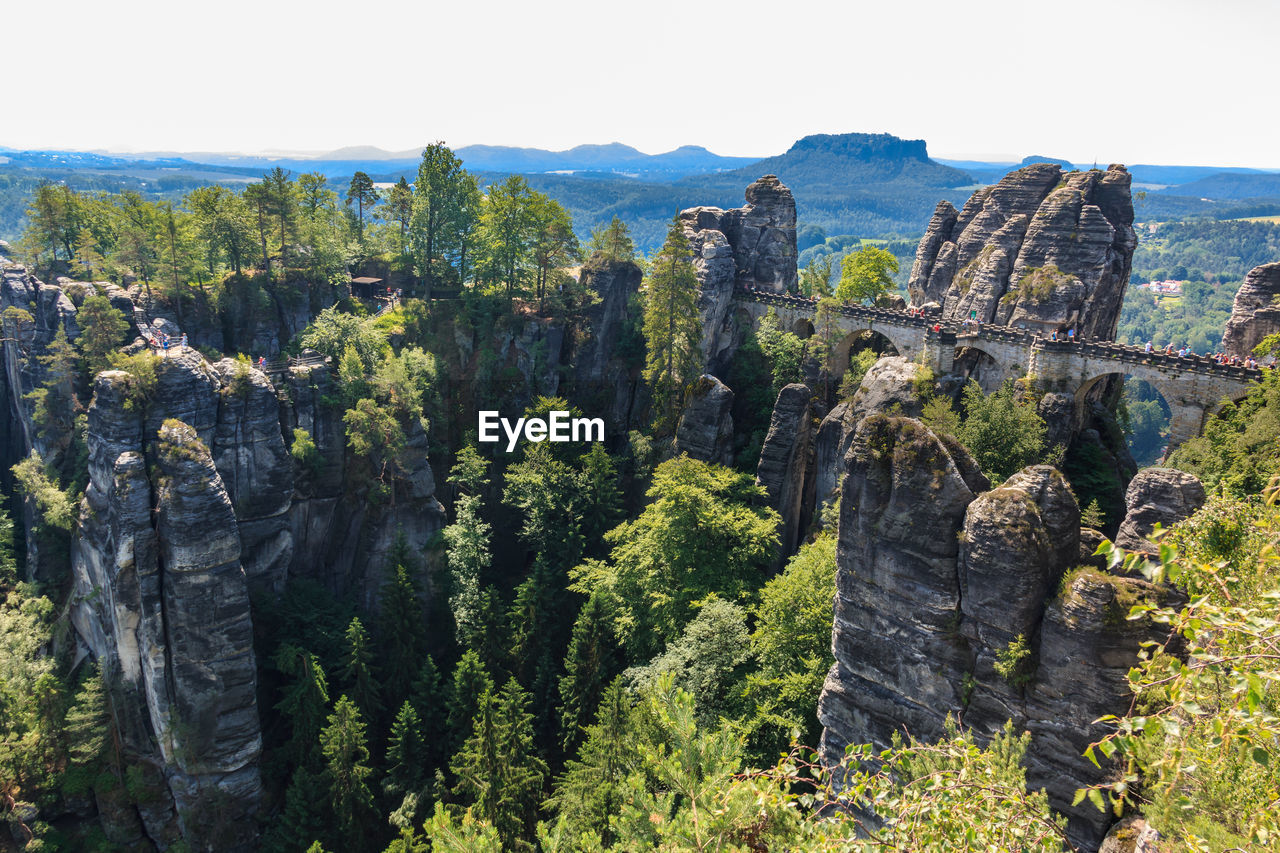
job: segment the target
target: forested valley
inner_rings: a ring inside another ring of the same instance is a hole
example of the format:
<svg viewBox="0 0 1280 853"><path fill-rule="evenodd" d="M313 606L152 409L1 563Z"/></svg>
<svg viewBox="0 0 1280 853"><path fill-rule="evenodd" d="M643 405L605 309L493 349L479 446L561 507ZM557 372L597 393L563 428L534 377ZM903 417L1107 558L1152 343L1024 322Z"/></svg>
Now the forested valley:
<svg viewBox="0 0 1280 853"><path fill-rule="evenodd" d="M443 142L427 146L416 174L384 183L361 171L343 183L277 168L238 189L205 184L168 197L35 185L3 284L5 512L0 512L0 803L16 850L465 851L1095 849L1114 821L1155 826L1171 850L1280 849L1280 619L1276 619L1280 382L1270 371L1155 468L1191 498L1154 531L1126 486L1144 476L1124 449L1123 429L1140 435L1143 465L1160 462L1167 437L1155 393L1104 387L1076 413L1024 370L983 391L978 358L943 377L868 330L837 327L842 306L905 309L916 240L838 235L801 223L778 178L751 183L746 208L665 218L648 254L620 217L602 217L583 241L567 208L518 174L484 185ZM1124 272L1188 280L1176 308L1131 287L1112 326L1117 341L1173 341L1216 350L1245 274L1280 257L1274 222L1183 222L1140 236ZM1126 696L1104 720L1045 759L1041 706L1075 705L1046 632L1052 612L1080 631L1082 654L1125 649L1106 687ZM1031 593L1010 579L1010 611L1033 601L1026 631L997 630L937 586L1004 556L1049 570ZM608 415L604 442L488 444L476 432L478 410L530 418ZM888 633L929 629L929 658L882 662L884 685L845 678L856 607ZM940 737L900 728L882 742L839 740L883 707L846 698L855 682L884 704L938 717ZM904 550L880 553L887 574L850 568L870 538L935 528L926 577ZM737 293L766 290L813 299L808 326L729 306ZM1053 174L1036 204L1095 191L1118 172ZM980 291L978 259L929 296L951 308ZM1028 774L1072 764L1068 784L1067 802ZM990 305L1046 304L1015 279ZM897 581L907 617L868 597Z"/></svg>

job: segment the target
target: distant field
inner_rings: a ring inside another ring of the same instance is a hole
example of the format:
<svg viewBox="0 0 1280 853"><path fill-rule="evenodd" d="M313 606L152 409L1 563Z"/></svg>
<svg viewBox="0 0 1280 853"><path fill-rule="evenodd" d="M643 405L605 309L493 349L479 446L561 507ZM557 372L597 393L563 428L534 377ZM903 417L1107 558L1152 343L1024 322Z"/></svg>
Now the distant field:
<svg viewBox="0 0 1280 853"><path fill-rule="evenodd" d="M1272 215L1268 216L1246 217L1236 221L1263 222L1276 224L1280 224L1280 215Z"/></svg>

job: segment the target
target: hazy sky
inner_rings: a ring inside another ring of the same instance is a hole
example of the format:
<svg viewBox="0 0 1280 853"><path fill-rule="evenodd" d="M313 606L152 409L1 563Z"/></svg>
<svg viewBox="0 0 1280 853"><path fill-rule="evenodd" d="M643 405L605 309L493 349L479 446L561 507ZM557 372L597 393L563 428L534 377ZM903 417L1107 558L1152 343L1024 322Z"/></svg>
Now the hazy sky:
<svg viewBox="0 0 1280 853"><path fill-rule="evenodd" d="M960 158L1064 157L1078 163L1143 162L1280 168L1280 106L1275 55L1280 9L1277 0L1085 0L1048 4L1034 0L706 1L512 0L361 0L357 2L234 0L200 4L170 0L35 0L6 4L0 60L0 146L145 150L328 150L349 144L408 150L440 138L454 146L481 142L559 148L590 142L622 141L652 153L694 143L723 154L769 156L808 133L863 131L926 139L933 156Z"/></svg>

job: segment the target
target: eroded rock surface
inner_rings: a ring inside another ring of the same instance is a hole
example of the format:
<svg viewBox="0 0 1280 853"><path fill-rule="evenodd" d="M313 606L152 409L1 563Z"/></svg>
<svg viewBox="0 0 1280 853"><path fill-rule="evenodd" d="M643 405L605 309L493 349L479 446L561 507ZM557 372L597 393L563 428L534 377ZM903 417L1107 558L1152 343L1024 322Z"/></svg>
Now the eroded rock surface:
<svg viewBox="0 0 1280 853"><path fill-rule="evenodd" d="M814 503L813 482L810 475L813 458L813 439L816 428L811 389L800 382L786 385L780 392L771 417L770 427L765 439L757 469L757 482L766 489L769 503L782 517L780 532L780 554L782 559L794 552L798 542L804 520L811 517Z"/></svg>
<svg viewBox="0 0 1280 853"><path fill-rule="evenodd" d="M1225 329L1221 345L1223 351L1242 358L1247 357L1263 338L1280 331L1280 305L1277 301L1280 296L1280 262L1258 266L1249 272L1234 299L1232 312Z"/></svg>
<svg viewBox="0 0 1280 853"><path fill-rule="evenodd" d="M995 185L977 191L959 213L947 202L939 203L919 247L908 285L914 303L940 302L944 316L958 320L975 316L980 322L1024 326L1046 332L1071 326L1084 336L1113 339L1136 245L1129 175L1123 166L1111 165L1106 171L1064 172L1057 164L1037 163L1012 172Z"/></svg>
<svg viewBox="0 0 1280 853"><path fill-rule="evenodd" d="M616 434L625 434L630 422L636 393L640 383L632 376L633 366L625 363L619 355L619 345L629 324L637 321L632 299L639 290L643 276L639 265L629 261L614 261L597 254L583 265L580 280L583 286L595 292L601 299L586 310L585 323L575 343L573 361L573 392L593 414L605 414L606 428Z"/></svg>
<svg viewBox="0 0 1280 853"><path fill-rule="evenodd" d="M700 308L704 332L702 348L707 371L720 373L738 343L740 332L731 311L734 286L784 292L794 289L797 280L796 217L795 202L790 190L773 175L765 175L746 189L746 206L726 211L716 207L696 207L681 211L680 218L691 244L700 287Z"/></svg>
<svg viewBox="0 0 1280 853"><path fill-rule="evenodd" d="M734 397L733 392L716 377L704 374L692 387L678 425L675 442L677 453L684 453L693 458L722 465L730 465L733 455L733 420L731 414Z"/></svg>
<svg viewBox="0 0 1280 853"><path fill-rule="evenodd" d="M1125 498L1127 513L1114 541L1121 548L1152 553L1158 552L1158 546L1148 538L1158 523L1165 529L1189 517L1205 503L1206 495L1203 485L1194 475L1172 468L1149 468L1141 470L1130 482Z"/></svg>

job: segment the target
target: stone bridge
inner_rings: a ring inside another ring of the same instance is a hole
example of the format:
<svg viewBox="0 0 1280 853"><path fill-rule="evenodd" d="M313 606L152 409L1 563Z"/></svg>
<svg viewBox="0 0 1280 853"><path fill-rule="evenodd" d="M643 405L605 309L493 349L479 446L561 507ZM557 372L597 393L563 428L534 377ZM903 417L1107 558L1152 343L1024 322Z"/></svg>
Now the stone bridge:
<svg viewBox="0 0 1280 853"><path fill-rule="evenodd" d="M1200 433L1208 416L1226 402L1239 400L1262 375L1261 370L1217 364L1203 355L1184 358L1102 340L1054 341L1028 330L985 324L961 325L935 317L915 316L905 311L846 304L836 309L837 322L842 334L840 343L833 349L829 367L838 377L848 367L850 346L868 330L883 336L899 354L929 366L938 376L953 372L957 354L980 353L991 367L986 374L999 380L1029 375L1043 391L1072 394L1080 406L1089 391L1107 376L1130 376L1147 381L1159 391L1169 408L1171 416L1169 449ZM772 307L782 327L804 337L812 333L817 301L789 295L741 289L734 293L739 306L756 324Z"/></svg>

